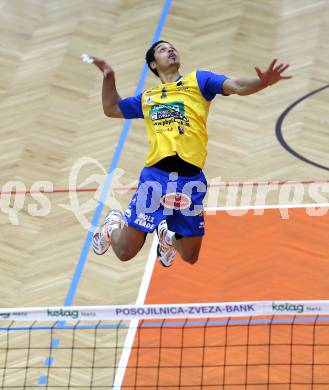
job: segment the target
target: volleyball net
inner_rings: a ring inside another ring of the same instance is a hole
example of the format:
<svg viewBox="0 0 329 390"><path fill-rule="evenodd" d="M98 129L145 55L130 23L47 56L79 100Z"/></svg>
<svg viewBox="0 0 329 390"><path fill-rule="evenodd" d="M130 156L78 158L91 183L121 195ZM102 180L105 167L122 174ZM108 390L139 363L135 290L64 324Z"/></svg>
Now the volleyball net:
<svg viewBox="0 0 329 390"><path fill-rule="evenodd" d="M141 389L186 389L190 390L203 389L265 389L322 390L329 389L329 301L264 301L254 302L128 306L34 308L26 309L0 309L0 389Z"/></svg>

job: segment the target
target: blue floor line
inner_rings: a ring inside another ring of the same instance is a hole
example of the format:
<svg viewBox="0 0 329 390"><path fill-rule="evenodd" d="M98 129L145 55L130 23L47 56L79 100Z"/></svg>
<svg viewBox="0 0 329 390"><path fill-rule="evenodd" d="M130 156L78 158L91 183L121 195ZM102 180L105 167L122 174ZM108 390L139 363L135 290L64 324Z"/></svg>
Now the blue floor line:
<svg viewBox="0 0 329 390"><path fill-rule="evenodd" d="M105 181L103 185L99 201L93 216L80 256L63 306L71 306L75 297L77 290L92 242L92 237L94 232L98 225L100 216L103 210L105 201L112 182L113 171L117 168L119 160L131 126L132 120L125 120L113 158L107 173ZM152 44L159 39L165 23L171 4L171 0L166 0L162 12L157 28L152 40ZM148 73L148 67L145 63L142 72L136 88L135 95L141 93Z"/></svg>
<svg viewBox="0 0 329 390"><path fill-rule="evenodd" d="M43 386L47 384L48 380L48 376L44 375L43 375L39 377L38 384L39 386Z"/></svg>

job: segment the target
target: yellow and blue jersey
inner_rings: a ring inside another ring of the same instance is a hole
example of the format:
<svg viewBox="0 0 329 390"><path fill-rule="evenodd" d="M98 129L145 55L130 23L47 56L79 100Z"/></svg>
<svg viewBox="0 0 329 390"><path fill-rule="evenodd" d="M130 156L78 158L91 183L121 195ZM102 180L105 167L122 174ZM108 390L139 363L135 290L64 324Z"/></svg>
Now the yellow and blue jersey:
<svg viewBox="0 0 329 390"><path fill-rule="evenodd" d="M181 159L202 169L206 161L208 136L206 125L210 103L216 94L222 94L222 86L227 77L206 71L195 71L179 78L174 82L158 85L136 96L120 100L118 106L126 119L139 118L145 118L148 139L150 146L145 165L152 166L164 158L178 154Z"/></svg>

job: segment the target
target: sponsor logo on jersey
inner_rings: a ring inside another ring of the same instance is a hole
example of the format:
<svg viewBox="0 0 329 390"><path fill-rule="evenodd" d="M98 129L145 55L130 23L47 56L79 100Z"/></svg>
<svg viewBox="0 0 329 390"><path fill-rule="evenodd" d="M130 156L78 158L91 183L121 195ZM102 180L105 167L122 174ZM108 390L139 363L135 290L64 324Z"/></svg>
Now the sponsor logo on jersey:
<svg viewBox="0 0 329 390"><path fill-rule="evenodd" d="M151 105L153 101L153 96L149 96L148 98L147 96L146 103L147 105Z"/></svg>
<svg viewBox="0 0 329 390"><path fill-rule="evenodd" d="M167 97L167 92L168 92L166 88L164 87L161 92L162 92L161 96L161 100L162 99Z"/></svg>
<svg viewBox="0 0 329 390"><path fill-rule="evenodd" d="M139 213L137 218L135 219L134 223L138 225L152 230L155 228L154 221L154 217L147 215L143 213Z"/></svg>
<svg viewBox="0 0 329 390"><path fill-rule="evenodd" d="M165 207L171 209L180 210L189 208L191 204L191 199L186 195L182 193L170 193L165 195L160 198L160 203Z"/></svg>
<svg viewBox="0 0 329 390"><path fill-rule="evenodd" d="M169 119L171 118L175 120L180 120L185 122L189 122L187 117L185 115L185 109L184 104L183 102L175 101L176 102L171 102L160 104L154 104L150 110L150 117L152 121L156 121L165 119Z"/></svg>
<svg viewBox="0 0 329 390"><path fill-rule="evenodd" d="M176 83L177 89L179 91L185 91L189 90L189 87L188 86L184 86L186 85L181 81L180 81Z"/></svg>
<svg viewBox="0 0 329 390"><path fill-rule="evenodd" d="M204 210L200 210L202 211L197 211L196 216L200 217L204 217Z"/></svg>

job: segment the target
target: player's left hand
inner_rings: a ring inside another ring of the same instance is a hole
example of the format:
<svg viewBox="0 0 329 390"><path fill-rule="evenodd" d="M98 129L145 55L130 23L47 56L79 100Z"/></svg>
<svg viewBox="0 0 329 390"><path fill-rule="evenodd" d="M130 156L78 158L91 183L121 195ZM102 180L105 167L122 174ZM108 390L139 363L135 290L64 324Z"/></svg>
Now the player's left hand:
<svg viewBox="0 0 329 390"><path fill-rule="evenodd" d="M275 65L278 59L274 59L266 71L262 72L259 67L255 67L255 69L257 73L259 78L263 84L265 86L269 86L274 84L281 80L286 79L290 79L293 77L291 76L282 76L282 73L291 65L287 64L280 64L276 66Z"/></svg>

